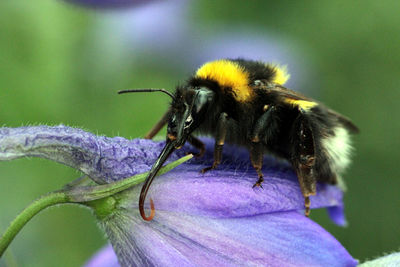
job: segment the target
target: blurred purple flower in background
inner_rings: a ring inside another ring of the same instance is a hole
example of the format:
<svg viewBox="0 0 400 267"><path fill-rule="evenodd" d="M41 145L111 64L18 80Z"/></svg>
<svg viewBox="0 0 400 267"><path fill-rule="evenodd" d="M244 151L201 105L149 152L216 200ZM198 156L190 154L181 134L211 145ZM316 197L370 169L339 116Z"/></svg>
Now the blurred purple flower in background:
<svg viewBox="0 0 400 267"><path fill-rule="evenodd" d="M142 4L146 4L152 1L150 0L64 0L71 3L72 3L81 5L94 8L113 8L132 7L136 7L141 5Z"/></svg>
<svg viewBox="0 0 400 267"><path fill-rule="evenodd" d="M117 204L109 215L98 218L110 241L121 265L126 266L160 265L164 266L189 265L203 266L262 265L267 263L271 266L354 266L358 263L348 253L337 240L317 224L302 214L303 200L296 177L289 165L270 158L265 159L263 171L266 179L264 189L252 188L256 176L249 162L247 150L229 146L224 149L224 161L218 169L204 175L199 171L212 162L212 141L205 138L207 152L204 158L192 160L157 178L149 192L156 205L156 216L151 222L142 221L138 211L138 198L141 186L135 186L114 196ZM128 140L119 137L111 138L97 136L79 129L62 126L53 127L37 126L38 127L0 128L0 160L9 160L21 157L35 156L57 161L82 171L98 183L107 183L149 170L164 143L140 139ZM312 208L327 207L342 207L342 193L337 187L326 185L318 185L318 195L311 198ZM108 265L117 263L110 250L106 248L103 252L97 255L88 265L104 260ZM172 155L170 160L177 159L192 148L186 147ZM344 217L339 215L339 224Z"/></svg>
<svg viewBox="0 0 400 267"><path fill-rule="evenodd" d="M98 19L95 28L95 45L99 53L98 59L107 50L107 55L121 62L129 60L133 62L151 62L156 61L159 65L163 65L180 70L187 74L205 62L222 58L243 58L287 65L291 74L291 78L286 86L299 90L306 90L307 81L313 80L304 65L309 66L311 64L304 64L308 59L304 51L299 51L296 41L270 32L264 29L251 28L242 26L238 23L233 32L222 25L217 24L212 26L198 24L191 18L190 7L195 5L193 1L171 0L169 1L150 1L145 5L129 9L120 9L116 12L105 14ZM103 1L92 1L92 7L103 6ZM296 56L301 53L301 60Z"/></svg>

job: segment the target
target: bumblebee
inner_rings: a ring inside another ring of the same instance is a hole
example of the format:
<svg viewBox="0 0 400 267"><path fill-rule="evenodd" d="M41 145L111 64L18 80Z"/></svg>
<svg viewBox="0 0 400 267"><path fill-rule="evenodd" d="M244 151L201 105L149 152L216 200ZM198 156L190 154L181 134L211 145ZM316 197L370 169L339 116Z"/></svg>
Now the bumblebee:
<svg viewBox="0 0 400 267"><path fill-rule="evenodd" d="M240 59L223 59L206 63L200 67L190 79L182 86L178 86L174 94L162 89L137 89L121 91L118 93L163 91L173 99L168 110L156 125L151 129L145 138L152 138L164 125L168 123L166 144L152 168L142 188L139 201L139 208L142 218L148 221L152 219L155 213L153 202L150 198L151 214L146 216L144 206L146 195L156 174L173 151L181 148L187 141L199 150L197 156L203 155L206 147L194 134L214 136L215 140L213 165L202 170L203 173L217 168L222 159L222 153L225 142L247 147L249 151L251 163L259 177L254 186L262 187L263 177L262 169L263 155L268 152L291 163L297 175L301 191L304 197L305 215L308 216L310 212L310 196L316 194L316 182L338 184L341 180L341 174L350 162L350 153L352 149L350 142L350 134L358 132L358 128L347 118L318 102L299 93L288 89L283 86L290 76L285 69L279 66L256 61Z"/></svg>

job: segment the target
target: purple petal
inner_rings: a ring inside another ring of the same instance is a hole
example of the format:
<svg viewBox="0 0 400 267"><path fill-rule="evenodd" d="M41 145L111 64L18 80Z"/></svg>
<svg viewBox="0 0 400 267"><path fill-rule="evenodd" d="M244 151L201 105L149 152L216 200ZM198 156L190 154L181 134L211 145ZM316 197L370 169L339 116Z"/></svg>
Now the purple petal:
<svg viewBox="0 0 400 267"><path fill-rule="evenodd" d="M154 201L157 210L176 211L189 214L193 214L217 218L222 217L235 217L252 216L258 214L296 210L302 210L304 206L304 199L300 191L299 185L293 172L268 171L268 168L264 172L266 178L262 188L252 188L257 176L250 171L225 169L204 175L199 172L205 165L197 165L192 163L181 166L157 179L150 190L149 195ZM317 188L317 196L311 196L311 208L342 206L342 192L337 187L319 184ZM140 187L134 187L132 195L139 195ZM137 208L137 202L132 202L133 208Z"/></svg>
<svg viewBox="0 0 400 267"><path fill-rule="evenodd" d="M129 266L157 265L162 266L236 266L241 265L256 266L268 264L270 266L355 266L357 263L340 244L336 239L311 220L296 212L275 213L256 216L230 219L212 219L204 217L192 216L160 211L152 222L146 222L140 219L137 211L125 212L121 210L110 221L102 222L104 226L122 265Z"/></svg>
<svg viewBox="0 0 400 267"><path fill-rule="evenodd" d="M247 149L224 145L223 161L217 170L213 170L205 174L199 173L202 169L212 165L213 159L212 155L213 143L211 139L202 139L206 145L206 153L203 159L192 160L185 164L179 166L170 172L156 179L151 188L148 195L153 199L157 210L178 211L187 214L193 214L210 217L236 217L251 216L259 214L285 211L300 210L304 209L304 199L300 190L296 175L289 164L267 157L265 158L262 170L265 178L263 189L252 187L258 178L250 163ZM324 184L317 184L317 196L311 196L311 208L332 207L343 207L342 201L343 193L338 187ZM139 196L140 186L135 186L132 190L132 196ZM130 208L137 209L137 202L132 199ZM337 216L341 215L344 220L344 214L339 213L344 209L337 209Z"/></svg>
<svg viewBox="0 0 400 267"><path fill-rule="evenodd" d="M158 143L148 140L137 139L132 141L119 137L109 138L95 135L80 129L60 125L52 127L47 126L43 126L12 128L0 128L0 160L10 160L22 157L40 157L59 162L79 170L86 174L98 183L107 183L148 171L158 155L163 146L163 143ZM170 161L175 160L184 155L184 152L180 152L171 156Z"/></svg>
<svg viewBox="0 0 400 267"><path fill-rule="evenodd" d="M341 203L341 205L329 207L327 208L328 214L331 220L336 224L340 226L347 226L347 221L345 217L344 208L344 207Z"/></svg>
<svg viewBox="0 0 400 267"><path fill-rule="evenodd" d="M228 145L224 146L223 162L217 169L203 175L200 170L212 164L213 141L209 139L204 139L207 151L203 159L193 160L176 168L170 172L156 179L148 194L155 200L157 210L178 211L185 213L214 217L239 217L274 212L296 210L302 210L304 201L294 172L288 164L266 157L263 170L265 181L263 185L264 189L251 187L258 178L250 163L247 150ZM79 129L62 126L51 127L45 126L36 127L0 128L0 160L7 160L27 156L35 156L57 161L80 170L99 183L106 183L148 171L163 147L163 143L137 139L130 141L120 137L110 138L94 135ZM311 197L311 208L342 206L342 191L335 186L323 185L317 185L318 195ZM170 160L175 160L192 149L187 145L185 148L172 155ZM135 186L132 196L137 197L141 186ZM136 205L136 199L131 204Z"/></svg>
<svg viewBox="0 0 400 267"><path fill-rule="evenodd" d="M219 168L204 175L198 173L201 169L212 164L213 140L204 139L207 150L205 157L179 166L163 176L157 178L149 193L156 203L156 217L150 222L143 221L138 212L137 205L140 186L136 186L115 196L118 204L112 214L102 219L101 224L107 233L122 265L204 265L228 266L241 264L250 265L270 264L272 266L309 265L332 266L355 265L356 263L342 246L329 234L309 219L298 213L303 207L303 200L296 177L289 164L266 157L263 170L266 179L263 189L251 187L256 179L256 174L249 161L247 150L228 145L224 147L223 161ZM0 160L7 160L27 156L43 157L63 163L78 169L101 182L109 182L141 172L148 171L164 144L151 141L138 139L130 141L120 137L110 138L97 136L79 129L62 126L52 127L38 126L17 128L0 128ZM342 207L342 192L334 186L318 185L318 194L311 199L313 207ZM171 157L171 161L178 158L191 148L187 146ZM339 217L343 209L332 210Z"/></svg>
<svg viewBox="0 0 400 267"><path fill-rule="evenodd" d="M111 245L107 245L97 252L84 266L87 267L118 267L120 266L118 262L118 260L113 249Z"/></svg>

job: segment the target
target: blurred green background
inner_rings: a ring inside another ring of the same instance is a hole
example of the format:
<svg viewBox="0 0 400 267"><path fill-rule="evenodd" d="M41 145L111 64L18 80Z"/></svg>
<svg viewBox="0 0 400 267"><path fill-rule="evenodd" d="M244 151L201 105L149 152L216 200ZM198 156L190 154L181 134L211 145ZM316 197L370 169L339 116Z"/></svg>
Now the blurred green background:
<svg viewBox="0 0 400 267"><path fill-rule="evenodd" d="M163 113L168 103L167 97L153 94L116 95L116 90L137 87L173 88L179 82L183 82L202 59L197 52L196 44L213 45L217 37L223 39L224 33L229 33L239 39L244 31L280 43L293 57L298 75L289 87L302 91L351 118L361 128L361 134L353 138L356 149L353 164L345 176L348 188L345 198L348 228L341 228L332 224L324 211L313 211L311 217L333 234L355 258L363 260L400 249L400 184L398 164L400 157L400 110L398 102L400 96L400 1L242 1L238 0L208 1L187 1L180 13L166 8L164 18L175 19L179 37L173 29L164 36L156 34L142 38L143 34L158 26L135 23L137 29L123 29L132 35L121 41L115 33L124 23L114 21L118 17L140 16L145 7L134 7L136 13L131 14L124 10L108 11L84 8L55 0L18 1L2 0L0 4L0 124L9 127L44 124L55 125L61 123L82 128L105 136L141 137ZM35 217L16 238L10 248L20 266L79 266L107 242L88 210L73 206L63 206L49 210ZM22 159L10 162L0 162L0 229L4 229L19 211L40 195L57 188L81 175L70 168L41 159ZM183 45L186 49L176 48L175 43ZM148 21L161 19L155 15ZM193 30L197 34L185 38Z"/></svg>

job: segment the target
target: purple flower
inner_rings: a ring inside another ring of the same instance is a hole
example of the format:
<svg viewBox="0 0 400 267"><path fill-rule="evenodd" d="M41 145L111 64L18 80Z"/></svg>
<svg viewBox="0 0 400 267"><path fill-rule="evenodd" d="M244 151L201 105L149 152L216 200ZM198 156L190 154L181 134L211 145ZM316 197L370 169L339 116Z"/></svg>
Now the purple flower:
<svg viewBox="0 0 400 267"><path fill-rule="evenodd" d="M207 152L204 158L192 160L157 178L149 192L149 196L154 200L156 211L154 219L149 222L142 220L138 211L138 199L141 185L135 186L114 196L116 203L115 209L107 216L99 217L100 224L104 229L122 266L143 265L225 266L240 265L301 266L354 266L358 263L348 253L337 240L317 224L302 214L303 200L296 177L289 165L270 158L265 159L263 171L265 175L264 189L252 188L256 175L249 162L247 150L229 146L224 147L224 161L218 169L205 174L200 174L200 170L212 163L212 141L204 138L207 148ZM27 156L43 157L60 162L80 170L98 183L108 183L149 170L163 145L149 140L129 140L119 137L111 138L96 136L83 130L61 126L54 127L38 126L39 127L0 128L0 160L7 160ZM312 208L327 207L336 222L343 223L342 193L337 187L319 184L318 195L311 198ZM193 148L186 145L183 149L172 155L170 160L174 160L182 156ZM108 248L104 253L100 253L95 259L107 256L107 263L116 263Z"/></svg>
<svg viewBox="0 0 400 267"><path fill-rule="evenodd" d="M99 250L85 265L87 267L97 267L101 266L112 267L118 267L120 266L118 262L117 258L111 245L108 245Z"/></svg>

